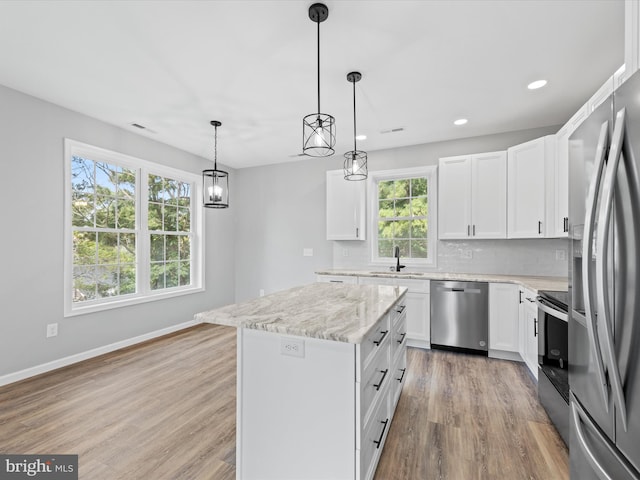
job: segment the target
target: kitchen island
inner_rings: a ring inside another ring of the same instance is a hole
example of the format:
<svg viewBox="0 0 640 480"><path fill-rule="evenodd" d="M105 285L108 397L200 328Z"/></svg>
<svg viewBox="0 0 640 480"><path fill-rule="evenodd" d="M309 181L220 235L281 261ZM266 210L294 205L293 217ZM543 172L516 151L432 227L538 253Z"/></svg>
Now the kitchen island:
<svg viewBox="0 0 640 480"><path fill-rule="evenodd" d="M316 283L276 293L250 301L196 314L196 320L237 327L237 401L236 466L237 478L242 480L369 479L373 477L401 390L406 370L406 314L404 301L407 288L396 286L326 284Z"/></svg>

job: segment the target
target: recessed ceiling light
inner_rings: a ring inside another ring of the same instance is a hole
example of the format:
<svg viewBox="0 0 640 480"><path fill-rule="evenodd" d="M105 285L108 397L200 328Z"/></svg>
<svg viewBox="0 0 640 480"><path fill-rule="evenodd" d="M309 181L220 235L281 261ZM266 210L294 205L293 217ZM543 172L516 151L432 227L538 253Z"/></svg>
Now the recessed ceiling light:
<svg viewBox="0 0 640 480"><path fill-rule="evenodd" d="M544 87L547 83L547 81L545 80L538 80L531 83L527 86L528 89L533 90L538 89Z"/></svg>
<svg viewBox="0 0 640 480"><path fill-rule="evenodd" d="M367 138L367 136L363 134L359 135L358 134L355 138L360 141L368 139Z"/></svg>
<svg viewBox="0 0 640 480"><path fill-rule="evenodd" d="M466 124L468 121L467 119L463 118L462 118L454 121L453 123L458 126Z"/></svg>

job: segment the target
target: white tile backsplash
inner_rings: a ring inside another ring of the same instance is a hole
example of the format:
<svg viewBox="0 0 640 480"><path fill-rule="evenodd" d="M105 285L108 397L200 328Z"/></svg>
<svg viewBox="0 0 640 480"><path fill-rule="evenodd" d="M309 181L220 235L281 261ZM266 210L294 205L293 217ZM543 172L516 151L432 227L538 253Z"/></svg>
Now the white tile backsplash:
<svg viewBox="0 0 640 480"><path fill-rule="evenodd" d="M566 277L568 270L567 258L568 240L564 239L528 239L437 241L437 264L431 268L410 267L416 271L436 271L456 273L475 273ZM372 265L370 259L370 241L334 241L333 269L351 269L378 270L382 267Z"/></svg>

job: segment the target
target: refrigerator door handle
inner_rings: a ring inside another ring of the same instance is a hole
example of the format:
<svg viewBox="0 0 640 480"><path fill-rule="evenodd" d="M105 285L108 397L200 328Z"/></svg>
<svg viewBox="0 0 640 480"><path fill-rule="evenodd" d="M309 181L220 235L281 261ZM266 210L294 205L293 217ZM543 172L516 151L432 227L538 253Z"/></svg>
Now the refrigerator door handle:
<svg viewBox="0 0 640 480"><path fill-rule="evenodd" d="M592 276L591 260L593 256L593 240L598 195L603 174L608 142L609 121L605 121L601 126L594 164L595 171L587 194L583 241L583 250L582 261L585 320L591 351L595 360L597 377L600 392L602 396L604 407L607 412L609 407L608 393L602 353L596 325L596 317L592 307L592 300L593 294L591 290Z"/></svg>
<svg viewBox="0 0 640 480"><path fill-rule="evenodd" d="M610 316L610 304L608 278L608 257L609 233L611 221L615 181L622 151L625 131L625 123L626 109L624 108L617 113L612 140L610 153L603 181L601 204L596 235L597 252L596 265L596 276L598 311L598 316L604 332L604 337L605 354L614 401L618 408L618 412L625 432L627 431L627 417L626 406L619 367L616 361Z"/></svg>
<svg viewBox="0 0 640 480"><path fill-rule="evenodd" d="M596 426L593 423L575 397L571 394L570 402L571 428L576 434L580 448L585 454L589 464L600 480L614 480L607 472L592 450L586 437L584 427L585 426L595 434L600 436ZM602 439L602 443L607 449L610 454L618 460L619 465L623 466L629 479L640 480L638 476L628 468L625 461L620 458L619 454L610 447L606 440Z"/></svg>

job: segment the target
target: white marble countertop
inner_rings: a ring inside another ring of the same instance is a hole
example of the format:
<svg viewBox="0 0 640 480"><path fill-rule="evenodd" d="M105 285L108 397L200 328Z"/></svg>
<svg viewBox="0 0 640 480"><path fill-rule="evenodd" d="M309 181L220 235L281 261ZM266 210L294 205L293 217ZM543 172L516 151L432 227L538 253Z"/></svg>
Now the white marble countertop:
<svg viewBox="0 0 640 480"><path fill-rule="evenodd" d="M328 269L314 272L320 275L345 276L355 276L389 278L401 278L431 280L474 281L501 283L513 283L518 284L535 291L546 290L567 291L568 287L568 278L560 277L532 276L510 275L462 273L430 272L414 272L372 271Z"/></svg>
<svg viewBox="0 0 640 480"><path fill-rule="evenodd" d="M284 334L317 338L358 344L382 316L386 314L407 291L406 287L374 285L361 285L314 283L275 293L246 302L235 304L196 314L195 319L199 321L236 327L255 329Z"/></svg>

